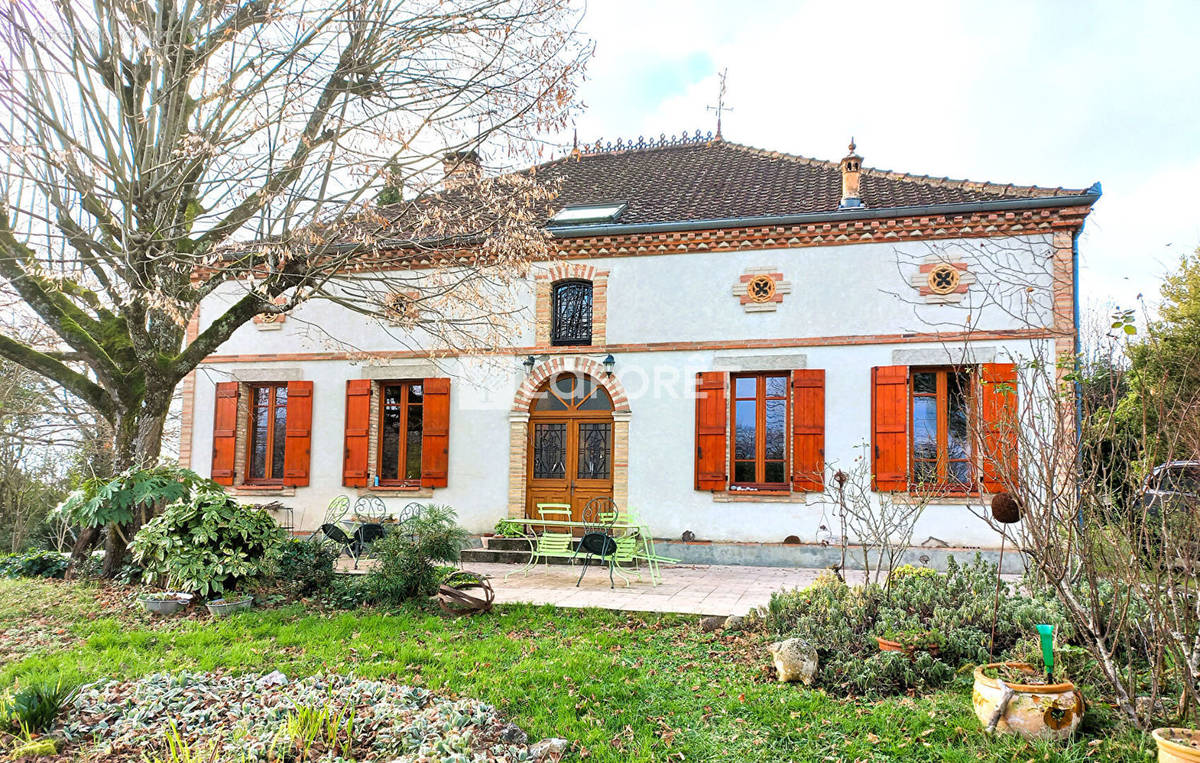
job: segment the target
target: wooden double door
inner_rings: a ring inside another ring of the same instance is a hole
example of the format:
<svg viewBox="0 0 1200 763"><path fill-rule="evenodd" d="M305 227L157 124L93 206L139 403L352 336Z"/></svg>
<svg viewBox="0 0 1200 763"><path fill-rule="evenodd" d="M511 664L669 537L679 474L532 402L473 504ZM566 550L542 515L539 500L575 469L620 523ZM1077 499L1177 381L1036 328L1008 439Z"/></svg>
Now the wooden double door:
<svg viewBox="0 0 1200 763"><path fill-rule="evenodd" d="M613 496L613 438L614 432L611 400L603 387L587 376L565 374L548 382L534 398L529 425L526 516L538 518L536 507L538 503L558 503L571 505L572 520L582 521L584 508L593 498Z"/></svg>

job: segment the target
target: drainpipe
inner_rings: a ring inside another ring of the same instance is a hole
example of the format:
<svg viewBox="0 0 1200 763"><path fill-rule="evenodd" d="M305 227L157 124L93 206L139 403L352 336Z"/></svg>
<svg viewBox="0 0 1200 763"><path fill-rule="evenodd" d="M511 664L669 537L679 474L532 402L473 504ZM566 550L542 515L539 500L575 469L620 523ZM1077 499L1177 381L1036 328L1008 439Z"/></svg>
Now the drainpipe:
<svg viewBox="0 0 1200 763"><path fill-rule="evenodd" d="M1078 240L1083 228L1083 224L1073 235L1072 246L1073 297L1074 338L1075 398L1077 457L1077 475L1082 475L1082 450L1079 446L1082 442L1082 386L1079 378L1081 345L1080 318L1079 257ZM1080 531L1084 530L1084 520L1081 500L1078 494L1080 489L1077 482L1077 524Z"/></svg>

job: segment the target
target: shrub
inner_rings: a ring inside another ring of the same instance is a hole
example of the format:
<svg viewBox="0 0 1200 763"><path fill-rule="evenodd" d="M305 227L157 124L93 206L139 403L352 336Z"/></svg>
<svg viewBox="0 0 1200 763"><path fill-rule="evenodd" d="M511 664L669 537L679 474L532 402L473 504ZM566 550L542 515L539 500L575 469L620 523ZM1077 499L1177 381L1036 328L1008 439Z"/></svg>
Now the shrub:
<svg viewBox="0 0 1200 763"><path fill-rule="evenodd" d="M68 558L62 554L50 551L38 551L19 554L12 554L0 556L0 576L12 578L22 577L62 578L65 574L68 564Z"/></svg>
<svg viewBox="0 0 1200 763"><path fill-rule="evenodd" d="M66 518L71 522L91 527L98 527L113 523L125 523L134 519L136 511L156 508L185 498L196 488L217 488L216 484L187 469L172 465L164 465L143 469L128 470L110 479L93 478L85 482L80 489L72 492L55 510L57 514Z"/></svg>
<svg viewBox="0 0 1200 763"><path fill-rule="evenodd" d="M23 729L29 732L41 732L50 727L61 708L74 695L74 687L60 683L38 682L25 687L10 698L0 698L0 720L13 729Z"/></svg>
<svg viewBox="0 0 1200 763"><path fill-rule="evenodd" d="M297 594L303 595L327 589L333 580L335 564L339 555L339 549L333 544L312 540L289 539L284 542L279 553L277 577Z"/></svg>
<svg viewBox="0 0 1200 763"><path fill-rule="evenodd" d="M335 574L328 587L317 592L315 598L319 605L328 609L355 609L367 602L370 598L367 582L364 576L339 574Z"/></svg>
<svg viewBox="0 0 1200 763"><path fill-rule="evenodd" d="M143 566L147 578L165 579L170 588L199 592L203 597L235 590L242 581L260 576L270 570L282 539L282 531L268 513L260 509L241 506L219 489L204 487L187 499L173 503L139 530L130 547L135 561Z"/></svg>
<svg viewBox="0 0 1200 763"><path fill-rule="evenodd" d="M801 637L817 648L820 661L817 683L829 689L856 694L886 694L942 685L951 680L961 665L988 661L996 568L976 555L974 562L961 566L951 559L946 573L914 568L898 568L891 577L890 589L880 585L850 586L831 575L824 575L808 589L778 592L772 596L766 612L766 627L783 637ZM1031 637L1036 623L1051 623L1062 629L1065 621L1055 601L1017 593L1006 582L1001 587L995 646L996 660L1022 646L1021 641ZM880 652L875 638L881 636L895 640L938 644L937 655L917 648L911 655L900 652Z"/></svg>
<svg viewBox="0 0 1200 763"><path fill-rule="evenodd" d="M436 591L439 578L436 562L456 563L467 540L467 533L455 523L455 512L449 506L430 504L373 545L378 564L367 576L366 586L371 600L383 603L397 603L419 595L430 595Z"/></svg>

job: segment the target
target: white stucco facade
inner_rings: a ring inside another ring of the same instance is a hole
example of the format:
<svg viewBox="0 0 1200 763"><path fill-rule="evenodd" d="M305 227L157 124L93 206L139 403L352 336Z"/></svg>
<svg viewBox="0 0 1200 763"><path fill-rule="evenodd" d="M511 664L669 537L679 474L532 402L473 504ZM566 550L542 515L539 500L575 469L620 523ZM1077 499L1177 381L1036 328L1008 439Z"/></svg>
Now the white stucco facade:
<svg viewBox="0 0 1200 763"><path fill-rule="evenodd" d="M694 489L696 372L825 369L825 460L833 467L847 468L871 439L871 368L877 366L1003 361L1053 355L1053 340L1039 330L1051 325L1051 234L1002 240L1006 268L997 275L977 239L874 243L596 258L585 262L607 272L607 344L567 352L599 362L610 353L615 357L615 376L629 398L628 499L660 537L677 538L687 529L703 540L779 542L792 534L809 543L831 538L831 512L820 493L750 501ZM295 508L297 528L314 529L332 497L370 491L342 487L346 380L446 376L452 378L448 485L420 498L453 505L467 530L484 533L506 514L510 487L510 423L527 356L558 357L568 348L535 348L533 279L518 296L526 318L510 345L488 354L430 360L410 355L421 342L327 302L307 302L271 331L247 323L197 370L191 404L190 468L205 476L211 470L215 383L225 381L311 381L314 389L309 485L283 491L278 499ZM913 539L918 542L932 536L954 546L995 547L999 538L959 500L937 500L923 514ZM933 254L968 265L974 281L960 304L928 304L913 284L913 272ZM748 312L730 290L744 273L765 268L780 272L792 288L772 312ZM238 294L228 287L212 295L200 308L201 331ZM414 498L414 494L380 493L393 511ZM1011 288L1012 272L1021 272L1026 285Z"/></svg>

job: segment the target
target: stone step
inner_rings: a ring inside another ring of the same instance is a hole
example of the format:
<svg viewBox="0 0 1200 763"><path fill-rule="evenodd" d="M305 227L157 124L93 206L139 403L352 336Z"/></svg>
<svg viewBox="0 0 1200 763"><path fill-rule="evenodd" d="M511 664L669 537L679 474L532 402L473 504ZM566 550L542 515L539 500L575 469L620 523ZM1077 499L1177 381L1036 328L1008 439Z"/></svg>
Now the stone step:
<svg viewBox="0 0 1200 763"><path fill-rule="evenodd" d="M523 551L528 553L529 549L529 541L522 538L507 538L496 536L492 536L483 538L483 544L485 548L494 550Z"/></svg>
<svg viewBox="0 0 1200 763"><path fill-rule="evenodd" d="M461 552L461 563L493 563L524 564L529 561L530 556L527 543L524 550L515 550L488 548L474 548L466 549ZM549 564L569 564L571 560L564 558L549 558ZM543 564L543 560L539 560L539 564Z"/></svg>

